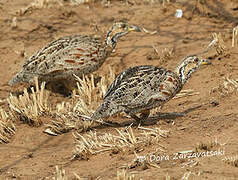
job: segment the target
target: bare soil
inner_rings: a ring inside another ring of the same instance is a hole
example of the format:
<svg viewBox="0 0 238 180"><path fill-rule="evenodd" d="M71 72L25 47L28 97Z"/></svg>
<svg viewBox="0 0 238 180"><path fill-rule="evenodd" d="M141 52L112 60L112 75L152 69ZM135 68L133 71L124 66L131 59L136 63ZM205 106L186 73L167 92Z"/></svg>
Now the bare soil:
<svg viewBox="0 0 238 180"><path fill-rule="evenodd" d="M162 66L170 69L174 68L179 60L187 55L199 53L205 49L211 40L211 33L222 33L228 51L222 55L216 55L216 51L205 54L204 58L210 58L213 64L202 69L191 77L183 89L192 89L200 94L171 100L160 111L164 113L185 112L185 117L161 118L146 127L151 128L160 127L169 131L169 136L161 139L160 144L166 148L163 154L171 156L169 160L162 160L157 163L160 168L152 167L144 168L139 166L129 168L127 172L134 172L137 178L148 179L164 179L168 178L177 179L185 178L186 173L191 173L188 179L238 179L238 165L230 164L222 160L227 157L235 157L238 153L238 142L237 138L238 132L238 99L236 91L223 95L215 88L223 85L224 78L229 77L234 79L238 78L238 67L237 62L238 46L231 48L232 29L238 24L238 1L230 0L225 2L213 0L201 1L182 1L167 3L164 6L160 3L142 3L142 1L128 1L129 3L122 1L113 1L107 6L98 2L74 6L65 1L62 7L55 3L50 7L29 10L24 14L17 13L21 9L29 5L33 0L1 0L0 5L0 63L0 103L1 107L7 108L6 98L12 93L21 92L22 87L9 87L6 83L20 70L25 58L21 55L24 50L28 57L48 43L56 38L74 34L101 34L95 31L95 23L102 32L109 28L114 21L124 19L131 23L144 28L151 32L156 31L158 33L132 33L120 40L113 55L109 57L97 73L102 75L109 64L119 73L129 67L137 65L149 65ZM0 179L45 179L54 175L56 164L66 170L67 178L75 179L74 173L81 177L92 179L114 179L122 166L132 163L135 156L133 152L120 152L116 154L107 152L92 156L87 160L71 160L75 145L72 131L55 137L42 133L46 126L32 127L17 120L16 125L16 133L12 138L10 143L0 145ZM177 152L193 149L202 143L206 146L216 141L218 142L216 146L201 148L201 151L213 151L224 150L223 155L207 156L192 159L197 163L186 165L190 159L174 160L173 156ZM173 55L171 59L162 60L156 57L152 46L156 47L160 53L164 48L173 49ZM155 151L159 146L155 144L143 148L143 150L137 154L142 156ZM61 95L51 93L52 104L65 101L69 98ZM96 130L102 132L113 132L113 127L101 127ZM180 19L174 16L176 9L182 9L184 14ZM109 119L121 123L126 119L116 117ZM16 28L11 22L16 17ZM44 121L49 122L53 119L48 118ZM132 128L137 131L136 125Z"/></svg>

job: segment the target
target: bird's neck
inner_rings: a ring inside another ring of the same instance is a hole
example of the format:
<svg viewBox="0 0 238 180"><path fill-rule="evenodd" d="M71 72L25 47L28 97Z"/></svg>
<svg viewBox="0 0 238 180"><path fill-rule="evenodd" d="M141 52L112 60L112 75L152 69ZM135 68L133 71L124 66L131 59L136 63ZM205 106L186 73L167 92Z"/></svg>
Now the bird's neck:
<svg viewBox="0 0 238 180"><path fill-rule="evenodd" d="M106 46L111 48L113 50L116 46L117 43L117 39L116 35L114 35L112 31L108 31L108 32L106 36L105 42Z"/></svg>
<svg viewBox="0 0 238 180"><path fill-rule="evenodd" d="M111 30L109 31L108 32L106 36L105 42L106 46L111 48L112 50L113 51L117 44L119 38L125 35L126 34L128 33L123 32L121 32L117 33L119 32L114 32Z"/></svg>
<svg viewBox="0 0 238 180"><path fill-rule="evenodd" d="M186 69L186 65L180 65L182 66L178 66L175 70L176 75L177 74L180 79L183 85L184 84L185 84L191 76L192 73L196 71L196 69L192 69L188 70Z"/></svg>

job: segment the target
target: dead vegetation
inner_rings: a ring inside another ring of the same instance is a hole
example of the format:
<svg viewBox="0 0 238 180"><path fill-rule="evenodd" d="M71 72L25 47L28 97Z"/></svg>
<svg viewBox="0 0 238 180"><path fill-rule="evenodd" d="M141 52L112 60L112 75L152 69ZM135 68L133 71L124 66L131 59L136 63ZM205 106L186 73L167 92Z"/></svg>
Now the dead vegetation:
<svg viewBox="0 0 238 180"><path fill-rule="evenodd" d="M233 28L232 37L232 47L233 47L237 46L237 42L238 30L238 24L237 26Z"/></svg>
<svg viewBox="0 0 238 180"><path fill-rule="evenodd" d="M115 77L115 71L109 66L108 70L106 75L102 76L96 87L94 80L94 75L91 75L91 77L85 76L81 79L77 77L78 82L78 87L77 92L72 96L78 101L74 108L74 112L75 111L82 114L87 116L91 116L92 114L100 104L102 100L104 95L106 92L109 85L114 81Z"/></svg>
<svg viewBox="0 0 238 180"><path fill-rule="evenodd" d="M121 151L125 151L129 149L133 149L133 151L139 151L143 150L143 147L150 145L159 143L160 138L162 137L166 137L168 132L169 131L162 130L158 128L156 129L145 128L141 128L141 132L137 135L135 135L132 128L130 127L126 127L128 128L119 129L115 129L115 133L99 133L95 131L91 131L84 135L79 134L81 133L74 133L75 140L76 142L75 151L73 157L73 158L82 159L88 159L90 155L94 155L102 152L109 151L110 151L117 154Z"/></svg>
<svg viewBox="0 0 238 180"><path fill-rule="evenodd" d="M225 77L224 79L223 77L223 82L218 86L211 89L210 91L210 95L214 94L218 94L220 97L224 97L228 95L233 93L237 93L238 91L238 79L230 79L229 77Z"/></svg>
<svg viewBox="0 0 238 180"><path fill-rule="evenodd" d="M51 109L49 105L48 98L49 94L48 93L45 89L45 83L42 83L40 87L39 88L38 80L39 79L35 78L35 83L36 89L35 91L33 87L31 89L31 93L30 95L25 87L24 92L24 94L17 97L10 94L10 97L6 100L8 101L11 113L17 118L15 119L19 119L26 123L30 125L36 126L40 126L42 123L39 117L46 115L50 115Z"/></svg>
<svg viewBox="0 0 238 180"><path fill-rule="evenodd" d="M12 115L7 113L7 112L0 107L0 143L6 143L10 142L10 138L15 134L15 130L16 130L15 126L13 122Z"/></svg>
<svg viewBox="0 0 238 180"><path fill-rule="evenodd" d="M126 170L123 169L122 171L117 171L117 178L116 176L115 180L136 180L136 178L134 174L130 173Z"/></svg>
<svg viewBox="0 0 238 180"><path fill-rule="evenodd" d="M232 166L237 167L238 167L238 155L234 156L232 156L228 157L228 156L221 160L224 162Z"/></svg>
<svg viewBox="0 0 238 180"><path fill-rule="evenodd" d="M165 48L161 50L158 50L158 48L156 48L153 44L152 49L153 47L153 51L148 53L146 57L148 61L149 60L160 60L158 61L162 64L165 63L173 58L174 54L173 48Z"/></svg>
<svg viewBox="0 0 238 180"><path fill-rule="evenodd" d="M70 1L72 5L76 5L88 3L94 3L99 0L70 0Z"/></svg>
<svg viewBox="0 0 238 180"><path fill-rule="evenodd" d="M29 5L25 7L20 9L17 13L20 15L23 15L36 9L48 8L52 8L51 7L56 5L63 6L63 0L34 0L34 1L29 4Z"/></svg>
<svg viewBox="0 0 238 180"><path fill-rule="evenodd" d="M230 139L229 138L224 141L226 142L222 142L221 137L220 139L216 138L214 139L213 139L209 141L197 143L196 148L195 146L195 151L198 152L206 150L204 151L210 151L215 148L224 147L228 143Z"/></svg>
<svg viewBox="0 0 238 180"><path fill-rule="evenodd" d="M198 54L204 55L203 54L210 52L212 52L212 50L215 50L214 56L216 56L227 55L228 51L224 41L224 39L221 33L212 33L211 35L212 39L211 41L205 50Z"/></svg>
<svg viewBox="0 0 238 180"><path fill-rule="evenodd" d="M76 76L77 81L78 81L77 85L77 89L73 93L72 98L70 102L62 102L61 104L57 104L55 117L50 124L46 124L48 128L47 133L54 135L61 134L69 131L72 129L76 129L79 131L85 131L93 125L92 121L85 120L84 116L85 117L91 117L92 114L100 104L107 89L107 88L112 82L115 78L115 72L109 65L106 75L102 75L96 85L95 77L92 73L90 76L84 76L80 78Z"/></svg>
<svg viewBox="0 0 238 180"><path fill-rule="evenodd" d="M116 1L125 3L127 5L132 5L136 3L140 3L142 2L146 4L150 4L159 3L163 5L164 6L167 2L167 4L170 3L170 0L70 0L71 4L75 5L86 4L94 3L99 2L102 4L106 5L110 5L110 3L114 1L114 2Z"/></svg>
<svg viewBox="0 0 238 180"><path fill-rule="evenodd" d="M136 180L136 176L132 173L131 173L124 169L123 169L119 171L117 171L117 176L114 178L112 179L117 180ZM56 166L55 169L56 167L55 175L51 178L54 180L66 180L71 179L66 173L65 169L61 168L63 167ZM78 175L79 174L73 173L74 177L73 179L78 180L85 180L89 178L83 178ZM97 178L95 179L102 179L99 177ZM46 177L47 180L50 177Z"/></svg>
<svg viewBox="0 0 238 180"><path fill-rule="evenodd" d="M213 40L209 46L214 46L216 51L218 55L221 55L225 53L226 51L226 47L222 36L221 33L217 34L218 33L212 33L212 36Z"/></svg>
<svg viewBox="0 0 238 180"><path fill-rule="evenodd" d="M54 180L68 180L68 178L67 178L65 170L62 168L58 168L60 167L56 166L56 171L54 177L51 178Z"/></svg>

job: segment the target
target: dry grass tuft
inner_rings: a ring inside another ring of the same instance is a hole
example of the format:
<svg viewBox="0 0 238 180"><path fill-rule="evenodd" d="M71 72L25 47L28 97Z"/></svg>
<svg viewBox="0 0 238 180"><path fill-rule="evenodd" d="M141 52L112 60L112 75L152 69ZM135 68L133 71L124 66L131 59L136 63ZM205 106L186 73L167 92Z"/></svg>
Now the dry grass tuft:
<svg viewBox="0 0 238 180"><path fill-rule="evenodd" d="M90 79L88 76L84 77L81 79L77 77L78 82L79 80L77 92L78 96L75 93L73 97L77 99L78 103L76 105L74 109L74 112L76 112L80 114L85 115L90 117L92 114L100 104L102 100L104 95L106 92L109 85L114 81L115 77L115 72L109 65L109 73L104 76L102 76L97 86L95 86L94 77L92 74Z"/></svg>
<svg viewBox="0 0 238 180"><path fill-rule="evenodd" d="M224 97L229 94L236 92L238 92L238 79L231 79L227 77L225 78L224 79L224 80L222 84L221 84L217 87L211 89L210 94L217 93L223 97Z"/></svg>
<svg viewBox="0 0 238 180"><path fill-rule="evenodd" d="M56 180L68 180L68 178L67 178L65 170L62 168L58 168L60 167L56 166L56 173L54 177L51 179Z"/></svg>
<svg viewBox="0 0 238 180"><path fill-rule="evenodd" d="M111 151L115 153L117 153L120 151L124 151L127 149L135 149L145 147L146 145L150 145L154 143L158 143L161 136L163 137L167 136L168 131L165 131L158 129L142 128L141 126L142 132L139 133L141 134L135 135L131 127L123 128L122 130L116 129L115 130L116 134L115 135L110 133L99 133L95 131L91 131L83 136L79 133L74 133L74 135L76 143L76 148L74 153L73 158L86 159L88 159L90 155L92 155L107 151Z"/></svg>
<svg viewBox="0 0 238 180"><path fill-rule="evenodd" d="M63 102L57 105L55 117L51 124L47 124L48 130L47 128L48 134L56 135L71 131L72 129L76 129L81 132L89 129L93 125L93 121L83 120L85 119L81 117L91 117L92 114L99 105L103 97L106 92L107 88L115 78L115 73L113 69L109 65L109 73L101 77L96 86L94 75L86 76L82 78L76 77L78 81L77 86L77 90L73 92L72 98L71 102Z"/></svg>
<svg viewBox="0 0 238 180"><path fill-rule="evenodd" d="M135 175L130 173L123 169L122 171L117 171L117 178L116 176L115 180L135 180L136 179Z"/></svg>
<svg viewBox="0 0 238 180"><path fill-rule="evenodd" d="M238 24L234 29L233 27L232 41L232 47L233 47L237 46L238 42L237 44L238 29Z"/></svg>
<svg viewBox="0 0 238 180"><path fill-rule="evenodd" d="M223 159L221 160L224 161L226 163L231 165L235 167L238 167L238 155L234 156L226 157Z"/></svg>
<svg viewBox="0 0 238 180"><path fill-rule="evenodd" d="M225 92L227 93L231 93L235 91L238 91L238 79L230 79L227 77L226 77L223 84Z"/></svg>
<svg viewBox="0 0 238 180"><path fill-rule="evenodd" d="M60 6L63 6L63 1L65 0L35 0L27 6L23 8L22 8L16 13L19 13L19 15L23 15L27 13L28 12L30 12L35 9L49 8L56 5L56 4Z"/></svg>
<svg viewBox="0 0 238 180"><path fill-rule="evenodd" d="M200 150L205 151L203 150L207 151L211 151L213 148L217 147L221 147L226 145L230 139L229 138L225 141L227 142L222 143L220 139L219 141L216 137L215 139L204 143L205 142L201 142L196 145L195 150L197 152L202 151Z"/></svg>
<svg viewBox="0 0 238 180"><path fill-rule="evenodd" d="M49 114L51 112L51 108L49 107L48 98L49 95L47 91L45 91L45 82L41 84L41 87L39 88L38 80L36 77L35 80L36 92L32 86L31 90L32 94L28 94L27 89L24 89L24 94L17 97L10 94L10 96L7 100L9 104L10 109L13 115L22 120L26 123L30 125L36 126L40 126L42 123L39 118L41 116Z"/></svg>
<svg viewBox="0 0 238 180"><path fill-rule="evenodd" d="M11 136L15 134L15 131L16 129L12 120L12 115L7 113L8 112L5 112L0 106L0 143L6 143L10 142L10 140Z"/></svg>
<svg viewBox="0 0 238 180"><path fill-rule="evenodd" d="M221 33L217 34L218 33L212 33L212 40L207 47L206 50L204 50L201 54L207 53L209 51L214 48L216 51L217 55L222 55L226 54L227 50L227 48L226 47Z"/></svg>
<svg viewBox="0 0 238 180"><path fill-rule="evenodd" d="M68 178L66 174L64 169L61 167L60 169L59 166L55 166L55 170L56 169L54 177L51 178L54 180L68 180Z"/></svg>
<svg viewBox="0 0 238 180"><path fill-rule="evenodd" d="M56 113L54 120L52 120L51 124L46 124L47 128L45 131L47 133L51 135L55 135L55 136L60 134L69 132L70 130L75 129L79 132L84 132L88 130L93 125L93 121L89 121L85 120L85 121L75 113L73 112L67 112L69 113L65 114Z"/></svg>
<svg viewBox="0 0 238 180"><path fill-rule="evenodd" d="M153 45L152 48L153 46L153 52L149 52L147 56L147 59L150 60L158 59L161 62L159 63L164 63L172 59L174 55L174 51L173 48L165 48L160 51Z"/></svg>
<svg viewBox="0 0 238 180"><path fill-rule="evenodd" d="M69 178L66 174L66 171L61 167L55 166L56 169L55 174L53 177L47 177L42 179L46 179L61 180L66 180L70 179L81 180L85 180L89 178L83 178L79 177L76 173L72 173L74 174L74 178L70 177Z"/></svg>
<svg viewBox="0 0 238 180"><path fill-rule="evenodd" d="M117 171L117 176L114 178L112 179L119 180L134 180L136 179L134 174L130 173L126 170L123 169L122 171ZM67 177L66 172L62 167L60 169L57 165L56 168L55 175L51 178L54 180L67 180L71 178ZM89 178L83 178L76 174L76 173L72 173L74 174L74 178L72 179L80 180L84 180ZM98 177L98 178L95 179L102 179ZM50 177L45 178L47 179Z"/></svg>
<svg viewBox="0 0 238 180"><path fill-rule="evenodd" d="M222 36L221 33L217 34L218 33L213 33L212 35L213 41L211 42L215 43L213 45L215 48L218 55L221 55L225 53L226 49L226 47Z"/></svg>

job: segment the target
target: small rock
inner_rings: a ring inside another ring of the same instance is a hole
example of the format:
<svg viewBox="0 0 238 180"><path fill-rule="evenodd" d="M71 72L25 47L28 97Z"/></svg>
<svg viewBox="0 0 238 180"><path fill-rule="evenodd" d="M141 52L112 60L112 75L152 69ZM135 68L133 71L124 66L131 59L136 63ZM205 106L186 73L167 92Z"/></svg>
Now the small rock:
<svg viewBox="0 0 238 180"><path fill-rule="evenodd" d="M216 101L212 101L211 104L213 107L218 106L220 104Z"/></svg>
<svg viewBox="0 0 238 180"><path fill-rule="evenodd" d="M47 129L43 132L46 133L50 135L57 136L57 134L52 131L52 130L48 128L49 129Z"/></svg>

